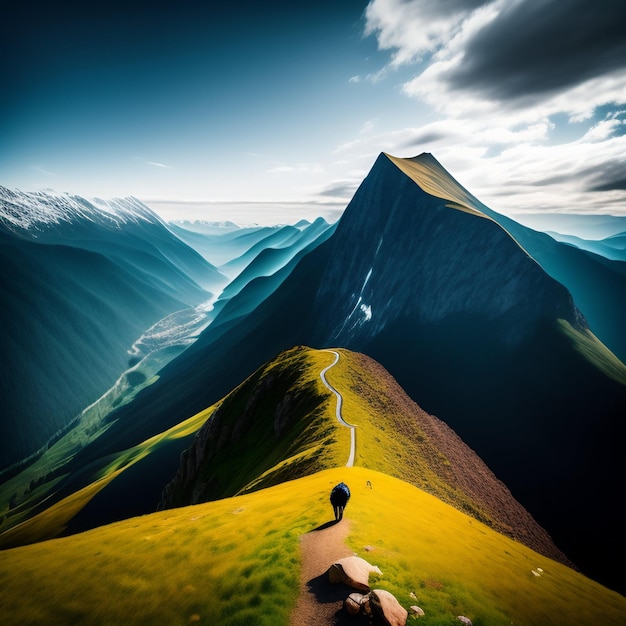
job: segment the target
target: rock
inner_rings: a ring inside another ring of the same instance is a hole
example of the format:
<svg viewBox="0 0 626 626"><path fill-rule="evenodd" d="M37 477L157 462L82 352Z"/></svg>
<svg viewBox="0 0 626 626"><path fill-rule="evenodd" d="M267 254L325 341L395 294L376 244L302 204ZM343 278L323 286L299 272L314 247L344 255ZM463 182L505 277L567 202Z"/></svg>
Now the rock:
<svg viewBox="0 0 626 626"><path fill-rule="evenodd" d="M360 591L367 592L370 590L369 581L369 574L372 572L382 576L382 573L379 568L370 564L362 558L355 556L341 559L332 564L327 571L330 583L344 583Z"/></svg>
<svg viewBox="0 0 626 626"><path fill-rule="evenodd" d="M463 624L466 626L472 626L472 622L471 621L468 617L462 616L457 616L457 620L458 620Z"/></svg>
<svg viewBox="0 0 626 626"><path fill-rule="evenodd" d="M402 607L394 596L390 593L384 590L377 589L370 592L370 605L372 613L376 620L381 624L385 626L405 626L408 618L408 611Z"/></svg>
<svg viewBox="0 0 626 626"><path fill-rule="evenodd" d="M424 616L425 612L418 606L414 605L410 607L410 612L414 615L420 616Z"/></svg>
<svg viewBox="0 0 626 626"><path fill-rule="evenodd" d="M344 603L346 609L350 614L354 615L358 614L361 610L364 603L366 597L362 594L358 593L352 593L346 599Z"/></svg>

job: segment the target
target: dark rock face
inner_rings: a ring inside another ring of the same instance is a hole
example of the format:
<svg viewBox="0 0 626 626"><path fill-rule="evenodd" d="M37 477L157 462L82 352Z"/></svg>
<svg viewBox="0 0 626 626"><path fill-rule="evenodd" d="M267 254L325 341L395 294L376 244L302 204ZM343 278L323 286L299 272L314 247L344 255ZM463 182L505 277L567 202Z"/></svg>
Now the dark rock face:
<svg viewBox="0 0 626 626"><path fill-rule="evenodd" d="M563 318L576 325L583 323L568 292L541 269L499 225L489 219L451 208L446 201L425 192L382 154L355 195L339 225L328 254L330 261L317 294L318 312L325 322L319 325L331 334L321 339L341 345L365 341L378 335L398 321L409 317L414 325L436 324L459 315L478 317L507 329L499 340L508 345L517 345L527 337L535 324L544 319Z"/></svg>

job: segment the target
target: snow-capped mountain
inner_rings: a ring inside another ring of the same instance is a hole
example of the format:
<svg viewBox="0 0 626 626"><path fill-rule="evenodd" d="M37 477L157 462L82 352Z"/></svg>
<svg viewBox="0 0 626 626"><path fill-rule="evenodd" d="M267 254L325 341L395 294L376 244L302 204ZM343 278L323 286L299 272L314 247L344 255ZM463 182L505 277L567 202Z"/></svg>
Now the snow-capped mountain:
<svg viewBox="0 0 626 626"><path fill-rule="evenodd" d="M65 222L70 223L80 219L113 227L119 227L123 224L140 221L161 222L160 218L148 207L134 197L106 200L98 198L86 199L82 197L49 190L30 192L8 189L0 185L0 221L5 227L15 231L35 231Z"/></svg>
<svg viewBox="0 0 626 626"><path fill-rule="evenodd" d="M3 331L0 337L0 357L5 367L0 382L0 470L34 452L116 382L133 357L132 347L155 323L176 312L190 311L187 318L217 294L227 278L175 235L154 212L134 198L111 200L90 200L49 191L28 193L0 188L0 297L3 305L0 314Z"/></svg>

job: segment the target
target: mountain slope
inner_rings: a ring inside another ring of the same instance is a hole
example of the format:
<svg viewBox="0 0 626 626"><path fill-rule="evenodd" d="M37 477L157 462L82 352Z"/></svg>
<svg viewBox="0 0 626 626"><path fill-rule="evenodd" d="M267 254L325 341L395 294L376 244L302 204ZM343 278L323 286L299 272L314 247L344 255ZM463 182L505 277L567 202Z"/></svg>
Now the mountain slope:
<svg viewBox="0 0 626 626"><path fill-rule="evenodd" d="M418 166L415 160L395 159L394 163L418 184L425 185L424 180L433 181L446 180L446 189L431 187L430 192L444 199L452 199L459 206L469 207L479 215L485 215L504 228L531 257L553 278L565 286L572 295L576 306L580 309L593 333L614 352L622 361L626 361L626 329L623 323L622 313L626 308L626 264L617 260L613 260L557 242L547 234L534 231L503 215L499 214L483 204L447 174L446 170L431 156L421 155Z"/></svg>
<svg viewBox="0 0 626 626"><path fill-rule="evenodd" d="M200 430L191 447L183 454L177 475L165 489L160 509L212 500L266 487L330 467L345 464L349 448L348 430L334 419L334 399L321 383L320 371L333 362L332 353L299 347L288 351L258 370L224 400ZM342 395L344 420L356 426L357 445L355 463L406 480L543 554L561 561L567 561L545 532L519 504L476 455L450 428L412 402L385 369L367 356L340 349L338 362L326 375L330 383Z"/></svg>
<svg viewBox="0 0 626 626"><path fill-rule="evenodd" d="M171 234L155 214L136 200L88 201L81 198L44 192L29 194L0 188L0 292L3 304L2 314L3 332L0 338L0 353L3 363L10 363L0 380L0 395L3 409L0 421L0 470L34 452L59 430L65 428L78 413L112 386L128 365L130 346L153 324L170 313L191 307L209 299L212 295L200 285L217 287L226 280L196 253Z"/></svg>
<svg viewBox="0 0 626 626"><path fill-rule="evenodd" d="M405 160L414 169L410 176L397 165L404 162L381 155L361 185L330 238L301 259L283 284L249 314L219 326L219 317L185 353L161 372L159 381L120 412L123 421L162 419L161 428L178 422L212 404L276 353L300 343L320 348L333 344L368 354L382 364L421 407L445 421L469 444L556 540L557 545L589 574L626 590L626 582L618 567L606 566L605 553L626 555L621 529L626 521L613 504L624 474L619 459L626 405L625 368L615 357L602 358L606 348L589 332L567 289L550 277L500 225L473 206L473 199L443 170L433 175L431 155ZM138 443L129 432L126 446ZM230 302L246 297L247 287ZM105 437L123 437L111 429ZM585 506L581 508L580 493L585 493Z"/></svg>
<svg viewBox="0 0 626 626"><path fill-rule="evenodd" d="M418 603L425 612L424 623L453 624L459 614L467 615L474 623L491 626L514 622L535 626L567 623L621 625L626 611L625 599L567 567L539 555L407 483L369 469L355 467L328 470L258 492L136 518L66 538L5 551L0 562L0 596L5 624L83 623L98 624L189 623L287 625L299 591L300 536L322 526L331 516L328 494L333 485L344 479L353 490L343 523L349 525L348 546L383 570L375 585L393 593L405 608Z"/></svg>
<svg viewBox="0 0 626 626"><path fill-rule="evenodd" d="M626 304L626 263L610 259L557 242L547 234L538 232L494 211L482 203L455 181L433 157L422 155L419 160L395 159L394 163L418 184L424 185L427 179L431 186L428 190L436 196L453 200L459 206L469 207L479 215L485 215L504 228L549 275L566 287L573 297L576 305L581 311L594 334L614 352L622 361L626 361L626 329L622 319ZM437 183L446 180L445 188L437 188ZM597 221L588 216L591 227ZM599 216L600 226L604 220ZM620 218L611 218L618 223ZM609 220L610 215L603 218Z"/></svg>
<svg viewBox="0 0 626 626"><path fill-rule="evenodd" d="M163 492L160 508L196 503L263 488L330 468L345 465L350 445L349 430L335 419L336 398L321 381L321 372L333 363L333 351L297 347L281 354L254 373L216 405L129 450L106 456L85 466L70 463L46 476L30 476L33 498L22 502L4 517L0 546L5 548L75 532L154 510L158 497L158 486L173 476L180 453L184 448L177 474ZM338 361L325 375L342 397L342 415L357 428L356 464L393 475L419 487L495 529L560 562L569 563L542 528L512 496L508 490L450 428L411 401L384 368L365 355L339 349ZM25 488L16 478L9 487L20 492Z"/></svg>

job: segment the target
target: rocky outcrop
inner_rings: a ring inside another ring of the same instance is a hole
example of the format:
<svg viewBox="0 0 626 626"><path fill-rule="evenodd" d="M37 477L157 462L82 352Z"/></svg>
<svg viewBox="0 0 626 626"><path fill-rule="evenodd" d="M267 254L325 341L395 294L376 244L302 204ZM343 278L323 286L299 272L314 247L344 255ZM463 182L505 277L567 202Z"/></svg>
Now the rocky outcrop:
<svg viewBox="0 0 626 626"><path fill-rule="evenodd" d="M365 560L357 556L351 556L339 560L332 564L327 571L329 582L334 584L338 583L342 583L360 591L368 592L370 590L369 581L370 572L382 577L382 573L378 567L370 564Z"/></svg>
<svg viewBox="0 0 626 626"><path fill-rule="evenodd" d="M385 590L379 589L374 589L369 594L369 600L372 614L377 622L383 626L404 626L408 618L408 612L400 604L393 594Z"/></svg>

